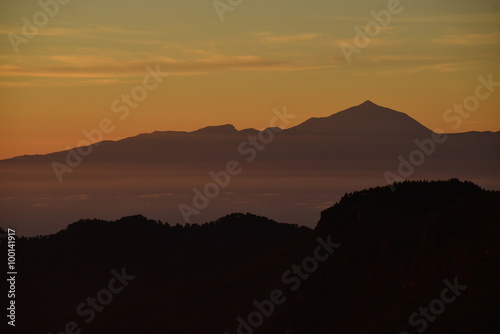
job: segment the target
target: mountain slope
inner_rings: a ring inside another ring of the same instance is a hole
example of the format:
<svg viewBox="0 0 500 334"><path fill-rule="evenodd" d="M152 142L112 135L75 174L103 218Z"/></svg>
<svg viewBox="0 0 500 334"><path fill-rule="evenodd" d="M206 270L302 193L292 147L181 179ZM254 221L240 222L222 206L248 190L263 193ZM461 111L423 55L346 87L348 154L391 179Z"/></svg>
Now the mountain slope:
<svg viewBox="0 0 500 334"><path fill-rule="evenodd" d="M257 309L253 302L267 300L274 289L285 292L286 300L252 330L254 334L304 334L397 333L404 330L411 332L421 328L407 322L410 315L440 298L446 280L468 286L427 326L426 333L496 333L500 329L496 320L496 301L500 295L498 284L500 277L500 192L488 192L469 182L451 180L435 182L408 182L397 184L395 193L388 187L379 187L345 195L339 203L324 211L315 234L286 225L278 225L263 218L249 215L233 215L203 227L167 228L138 216L114 222L81 221L55 236L39 239L19 240L20 255L26 271L19 293L33 292L32 296L20 295L20 305L40 305L35 300L44 300L45 309L21 322L28 334L30 328L55 330L71 319L76 320L73 307L88 296L95 295L109 279L109 267L123 266L138 278L83 330L93 333L202 333L206 334L237 333L238 317L245 319ZM318 244L317 237L328 240L341 244L331 256L308 275L294 292L282 277L293 265L303 267L305 259L313 255ZM63 308L65 312L45 316L43 312ZM175 238L164 239L174 231ZM256 250L260 251L258 258L251 254ZM281 235L282 239L277 244L273 240ZM39 261L46 255L48 262Z"/></svg>
<svg viewBox="0 0 500 334"><path fill-rule="evenodd" d="M104 141L83 150L92 152L82 157L77 149L40 156L28 156L0 161L0 176L2 183L0 190L0 222L8 222L32 235L52 233L91 212L97 217L110 220L140 212L149 217L183 223L186 218L180 213L179 204L193 205L196 190L203 191L204 187L214 181L213 175L224 175L229 162L237 162L241 172L229 181L200 213L192 216L189 221L201 223L226 214L228 206L239 212L254 212L291 223L312 226L316 223L318 208L325 208L345 193L361 187L383 185L391 181L387 173L398 176L397 180L410 179L446 179L456 177L470 180L490 189L500 189L500 132L452 134L440 137L438 144L434 133L403 113L367 102L324 118L312 119L286 130L261 133L254 129L236 130L233 125L212 126L192 132L158 132L144 134L114 142Z"/></svg>
<svg viewBox="0 0 500 334"><path fill-rule="evenodd" d="M408 115L388 108L382 107L370 101L366 101L360 105L352 107L334 114L328 117L318 118L312 118L299 125L286 130L295 133L300 132L322 134L346 135L355 137L356 136L374 135L381 136L394 136L409 135L416 136L424 134L427 135L430 130L410 117Z"/></svg>
<svg viewBox="0 0 500 334"><path fill-rule="evenodd" d="M140 215L125 217L114 222L88 219L71 224L65 229L53 235L28 239L22 238L17 240L17 261L23 264L23 274L18 276L17 309L19 321L16 327L16 333L50 332L60 332L68 321L75 320L86 332L93 333L74 309L81 303L107 286L113 269L119 272L124 268L126 273L136 277L123 293L115 296L116 304L120 306L124 298L140 298L158 296L200 279L227 276L239 268L267 255L271 252L312 233L310 229L288 224L280 224L267 218L248 214L232 214L202 225L173 226L145 218ZM101 321L103 317L98 313L96 322Z"/></svg>

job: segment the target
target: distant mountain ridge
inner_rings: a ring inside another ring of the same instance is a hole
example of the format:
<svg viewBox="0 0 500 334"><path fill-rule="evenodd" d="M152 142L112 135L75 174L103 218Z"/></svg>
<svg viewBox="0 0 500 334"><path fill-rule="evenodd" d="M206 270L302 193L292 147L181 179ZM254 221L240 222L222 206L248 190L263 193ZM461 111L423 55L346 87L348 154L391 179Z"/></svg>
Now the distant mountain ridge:
<svg viewBox="0 0 500 334"><path fill-rule="evenodd" d="M357 136L372 135L386 136L389 135L421 135L432 131L427 128L404 113L380 106L368 100L359 105L349 108L326 117L315 118L311 118L296 126L286 129L283 133L292 134L324 134ZM201 136L206 135L210 136L215 135L223 136L254 135L260 131L250 128L241 130L237 130L235 126L231 124L208 126L191 132L181 131L156 131L150 134L145 133L115 141L106 140L102 142L108 145L121 145L123 141L129 143L138 140L154 140L167 139L173 136L178 137ZM0 161L6 161L24 159L35 157L49 157L53 158L68 151L63 151L40 155L27 155L1 160Z"/></svg>
<svg viewBox="0 0 500 334"><path fill-rule="evenodd" d="M357 137L362 138L366 136L371 137L376 136L380 138L419 137L428 136L432 131L406 114L398 111L380 106L368 100L361 104L333 114L327 117L311 118L296 126L284 130L280 136L330 135L344 137ZM243 140L250 135L256 135L260 130L250 129L237 130L234 125L226 124L215 126L208 126L191 132L177 131L157 131L147 134L145 133L115 141L106 140L92 145L95 151L106 151L106 155L113 157L113 150L119 155L125 145L130 145L132 149L142 142L151 144L173 140L171 144L182 145L178 140L187 141L188 146L191 140L200 140L198 136L216 136L225 137L229 140ZM1 160L0 162L7 162L38 159L57 159L63 157L68 151L62 151L41 155L27 155ZM164 150L160 150L157 154L169 153ZM139 148L140 152L144 153L144 148ZM484 134L481 132L473 132L478 135ZM198 142L201 148L204 143ZM154 146L149 148L154 150ZM170 148L175 150L175 146Z"/></svg>
<svg viewBox="0 0 500 334"><path fill-rule="evenodd" d="M458 178L470 180L487 189L500 189L500 132L443 134L444 140L439 143L435 142L433 132L403 113L368 102L339 112L327 117L310 119L296 126L281 131L269 130L264 134L254 129L237 130L233 125L210 126L192 132L166 131L140 135L116 141L104 141L85 148L37 156L26 156L0 161L0 175L3 182L0 191L0 209L4 214L1 220L22 225L38 220L29 229L38 231L57 224L57 229L89 212L99 217L110 219L140 211L151 217L178 222L185 221L179 210L181 204L192 205L195 189L202 190L213 179L208 174L223 172L229 162L236 162L242 169L242 173L232 178L227 186L194 219L199 223L225 214L229 204L236 207L237 211L256 212L273 218L309 226L315 223L318 207L329 206L332 192L339 196L356 188L388 184L387 172L400 177L396 180ZM79 152L92 151L83 157ZM31 189L25 193L19 189Z"/></svg>

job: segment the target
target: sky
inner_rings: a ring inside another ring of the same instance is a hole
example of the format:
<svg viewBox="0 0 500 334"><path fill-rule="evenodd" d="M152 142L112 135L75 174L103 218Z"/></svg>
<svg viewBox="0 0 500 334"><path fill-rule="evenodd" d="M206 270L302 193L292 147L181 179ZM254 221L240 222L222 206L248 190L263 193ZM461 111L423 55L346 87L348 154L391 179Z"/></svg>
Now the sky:
<svg viewBox="0 0 500 334"><path fill-rule="evenodd" d="M401 0L398 7L390 7L393 1L365 0L273 0L221 0L218 5L230 10L216 12L213 0L58 0L44 0L51 15L45 14L36 0L1 1L0 9L0 159L27 154L45 154L77 146L86 138L82 132L100 128L103 119L108 119L107 130L102 139L115 140L148 132L174 130L191 131L208 125L233 124L239 129L267 127L275 109L285 107L296 116L290 126L296 125L311 117L327 116L367 100L406 113L429 128L447 132L500 131L500 88L480 103L479 107L456 129L442 117L446 110L475 94L479 75L500 82L500 0ZM387 11L389 7L394 9L389 23L379 28L372 24L371 36L347 60L340 45L356 46L355 37L373 18L371 12ZM142 99L127 105L121 99L133 92ZM162 73L159 80L147 76L155 68ZM36 34L28 25L37 21ZM148 89L142 88L146 76Z"/></svg>

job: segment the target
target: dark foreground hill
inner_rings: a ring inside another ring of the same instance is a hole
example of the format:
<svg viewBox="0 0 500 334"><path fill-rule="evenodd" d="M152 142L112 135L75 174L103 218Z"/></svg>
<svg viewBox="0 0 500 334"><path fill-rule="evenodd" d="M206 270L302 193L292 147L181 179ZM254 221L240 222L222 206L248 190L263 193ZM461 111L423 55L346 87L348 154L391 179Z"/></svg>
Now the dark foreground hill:
<svg viewBox="0 0 500 334"><path fill-rule="evenodd" d="M469 182L451 181L398 183L393 193L389 187L371 189L345 195L339 203L324 211L315 231L275 222L252 215L234 214L204 226L170 227L139 216L125 218L117 222L81 221L52 236L18 240L19 288L19 333L60 333L71 320L85 333L226 333L321 334L426 332L431 333L498 333L500 329L497 319L500 271L500 193L486 191ZM118 274L125 283L122 291L113 294L108 304L107 294L102 289L118 289L118 280L114 280L114 287L108 283ZM95 312L90 311L87 297L96 298ZM80 314L76 309L83 302Z"/></svg>
<svg viewBox="0 0 500 334"><path fill-rule="evenodd" d="M274 222L266 218L248 214L232 214L215 221L201 225L172 226L148 219L140 215L123 218L114 222L97 220L80 220L54 235L31 238L21 238L17 241L19 274L17 285L18 320L16 333L45 333L58 333L63 331L67 322L74 321L84 332L91 333L96 330L86 324L91 307L85 307L77 311L77 306L91 296L99 300L98 291L108 288L108 283L114 276L112 270L122 274L122 267L127 276L135 276L127 290L113 296L113 302L102 314L119 310L127 301L147 298L152 302L160 296L198 279L226 277L230 273L293 241L314 232L308 228ZM130 320L135 318L129 309L120 315ZM96 307L96 324L106 318L101 315ZM115 282L117 290L120 284Z"/></svg>

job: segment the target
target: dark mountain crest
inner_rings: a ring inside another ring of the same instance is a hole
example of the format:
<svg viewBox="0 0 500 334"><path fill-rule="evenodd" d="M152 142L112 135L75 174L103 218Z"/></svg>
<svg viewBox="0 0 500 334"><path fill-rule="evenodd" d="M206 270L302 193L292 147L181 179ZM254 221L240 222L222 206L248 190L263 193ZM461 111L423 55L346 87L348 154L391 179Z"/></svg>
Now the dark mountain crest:
<svg viewBox="0 0 500 334"><path fill-rule="evenodd" d="M209 126L196 130L190 133L199 134L226 134L237 133L238 131L233 124L226 124L225 125L213 126Z"/></svg>
<svg viewBox="0 0 500 334"><path fill-rule="evenodd" d="M135 215L123 217L114 221L103 220L99 219L82 219L76 222L69 224L66 229L57 233L57 235L69 234L93 234L97 228L103 233L113 231L134 229L141 230L159 231L172 228L172 229L187 230L192 228L223 227L248 227L250 228L259 226L260 227L282 225L287 225L293 228L300 228L295 224L282 224L263 216L255 215L251 213L231 213L216 220L200 224L177 224L173 226L168 223L164 223L160 221L152 220L142 215Z"/></svg>
<svg viewBox="0 0 500 334"><path fill-rule="evenodd" d="M372 227L379 228L392 222L397 221L404 224L441 208L446 208L472 195L488 193L483 189L470 181L461 181L455 177L446 181L442 180L436 181L406 181L393 184L396 191L392 191L390 186L376 187L345 194L338 203L322 212L316 230L325 233L325 231L343 231L339 234L352 230L352 225L344 222L359 221L362 217L365 229Z"/></svg>
<svg viewBox="0 0 500 334"><path fill-rule="evenodd" d="M474 183L469 181L461 181L457 178L452 178L448 180L442 180L430 181L424 180L414 181L406 180L402 182L396 182L393 184L396 190L393 192L390 186L374 187L359 191L355 191L351 193L346 193L341 199L338 204L340 205L345 203L359 200L363 197L372 195L383 196L394 195L394 197L400 197L415 193L422 194L431 190L435 192L438 191L440 197L442 195L442 191L446 192L446 198L459 196L466 193L481 191L485 191L483 189Z"/></svg>

